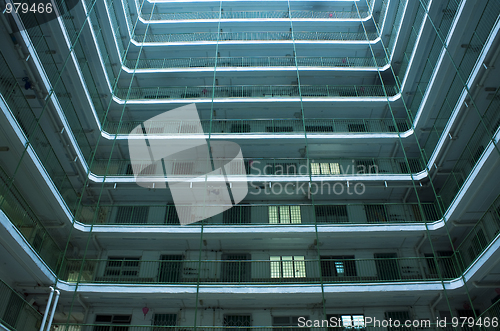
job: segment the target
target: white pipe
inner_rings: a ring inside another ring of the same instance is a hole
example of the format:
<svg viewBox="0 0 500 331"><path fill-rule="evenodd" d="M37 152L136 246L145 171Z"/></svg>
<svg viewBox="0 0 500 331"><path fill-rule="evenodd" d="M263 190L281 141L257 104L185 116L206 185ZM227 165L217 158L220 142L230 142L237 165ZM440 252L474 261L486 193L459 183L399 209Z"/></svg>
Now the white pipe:
<svg viewBox="0 0 500 331"><path fill-rule="evenodd" d="M41 327L40 327L39 331L43 331L47 318L50 307L52 300L54 292L54 288L51 286L49 287L51 291L49 296L47 304L42 321Z"/></svg>
<svg viewBox="0 0 500 331"><path fill-rule="evenodd" d="M55 312L59 298L60 294L60 292L59 290L55 290L56 294L56 296L54 300L54 305L53 303L51 314L49 320L49 322L47 326L47 331L49 331L51 327L53 320Z"/></svg>

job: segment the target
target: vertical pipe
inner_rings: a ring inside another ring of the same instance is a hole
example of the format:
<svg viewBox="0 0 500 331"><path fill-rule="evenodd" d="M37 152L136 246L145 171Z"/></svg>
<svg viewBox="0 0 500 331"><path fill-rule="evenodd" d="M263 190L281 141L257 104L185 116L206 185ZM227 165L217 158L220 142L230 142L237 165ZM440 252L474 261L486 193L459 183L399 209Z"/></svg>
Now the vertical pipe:
<svg viewBox="0 0 500 331"><path fill-rule="evenodd" d="M42 331L44 328L47 318L50 307L52 300L54 292L54 288L51 286L49 287L51 291L49 296L47 304L43 317L41 326L39 330L40 331Z"/></svg>
<svg viewBox="0 0 500 331"><path fill-rule="evenodd" d="M59 290L55 290L56 294L56 296L54 300L54 303L52 307L51 314L49 318L49 322L47 326L47 330L50 330L53 320L55 312L59 298L60 294L60 292Z"/></svg>

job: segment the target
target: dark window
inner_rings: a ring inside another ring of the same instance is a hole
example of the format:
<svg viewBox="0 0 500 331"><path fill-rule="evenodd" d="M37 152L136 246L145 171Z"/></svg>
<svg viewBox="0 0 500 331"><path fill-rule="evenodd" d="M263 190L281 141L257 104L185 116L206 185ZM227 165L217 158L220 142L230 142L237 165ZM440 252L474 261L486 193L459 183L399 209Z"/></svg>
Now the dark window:
<svg viewBox="0 0 500 331"><path fill-rule="evenodd" d="M345 205L321 205L313 207L315 208L316 221L320 223L340 223L347 222L350 220L348 219L347 206Z"/></svg>
<svg viewBox="0 0 500 331"><path fill-rule="evenodd" d="M367 130L366 125L363 123L359 124L348 124L348 131L351 132L366 132Z"/></svg>
<svg viewBox="0 0 500 331"><path fill-rule="evenodd" d="M276 133L287 132L293 132L293 127L289 126L278 126L276 127L266 127L266 132L272 132Z"/></svg>
<svg viewBox="0 0 500 331"><path fill-rule="evenodd" d="M394 312L386 312L385 315L385 319L387 320L392 319L392 321L396 321L396 320L400 322L400 325L404 325L405 321L410 320L411 320L410 317L409 312L405 311L398 311ZM410 331L413 329L410 327L402 327L404 326L396 327L392 326L391 328L390 326L386 328L389 331Z"/></svg>
<svg viewBox="0 0 500 331"><path fill-rule="evenodd" d="M413 159L408 159L408 163L407 165L406 161L403 161L399 162L400 170L401 168L401 173L416 173L421 171L422 170L423 170L420 164L419 160ZM409 163L410 168L408 170L408 165Z"/></svg>
<svg viewBox="0 0 500 331"><path fill-rule="evenodd" d="M242 224L251 223L251 207L249 206L235 206L232 208L224 211L223 214L223 223L226 224Z"/></svg>
<svg viewBox="0 0 500 331"><path fill-rule="evenodd" d="M161 261L159 266L158 281L160 283L173 283L171 282L177 283L181 281L183 264L183 255L161 255Z"/></svg>
<svg viewBox="0 0 500 331"><path fill-rule="evenodd" d="M249 124L232 124L230 129L231 133L247 133L251 132L251 129Z"/></svg>
<svg viewBox="0 0 500 331"><path fill-rule="evenodd" d="M322 125L323 126L315 125L306 125L305 128L306 132L334 132L333 128L332 126Z"/></svg>
<svg viewBox="0 0 500 331"><path fill-rule="evenodd" d="M275 164L270 164L266 165L265 169L266 171L266 175L295 175L297 171L297 164L293 163L273 163Z"/></svg>
<svg viewBox="0 0 500 331"><path fill-rule="evenodd" d="M357 276L356 264L355 263L354 256L321 256L320 259L321 271L323 277L342 277Z"/></svg>
<svg viewBox="0 0 500 331"><path fill-rule="evenodd" d="M407 122L405 121L397 121L396 125L399 132L404 132L410 129ZM388 132L396 132L395 126L393 125L388 125Z"/></svg>
<svg viewBox="0 0 500 331"><path fill-rule="evenodd" d="M274 316L273 319L273 331L295 331L308 330L311 328L303 327L298 327L299 323L299 318L301 317L305 318L306 321L309 320L309 316Z"/></svg>
<svg viewBox="0 0 500 331"><path fill-rule="evenodd" d="M156 314L155 312L153 319L153 325L156 326L175 326L177 323L177 314ZM169 329L161 328L155 328L152 330L157 331L167 330Z"/></svg>
<svg viewBox="0 0 500 331"><path fill-rule="evenodd" d="M238 331L240 331L251 330L243 327L250 327L251 325L251 315L224 315L223 323L224 329L225 330ZM232 328L230 327L234 327L234 329Z"/></svg>
<svg viewBox="0 0 500 331"><path fill-rule="evenodd" d="M243 282L247 282L251 280L251 276L250 261L250 254L223 254L221 259L225 261L222 263L221 278L221 282L236 282L238 283Z"/></svg>
<svg viewBox="0 0 500 331"><path fill-rule="evenodd" d="M124 325L129 325L131 320L131 315L96 315L95 324L107 324L105 325L96 325L93 327L93 331L128 331L129 327Z"/></svg>
<svg viewBox="0 0 500 331"><path fill-rule="evenodd" d="M124 224L142 224L147 223L148 216L149 212L149 206L120 206L118 208L115 223Z"/></svg>
<svg viewBox="0 0 500 331"><path fill-rule="evenodd" d="M104 276L111 277L118 277L116 278L125 277L125 278L132 277L137 277L139 273L140 265L140 258L115 257L109 257L107 261L105 272Z"/></svg>
<svg viewBox="0 0 500 331"><path fill-rule="evenodd" d="M168 224L176 225L180 224L180 221L177 212L176 207L173 205L167 205L166 208L165 223Z"/></svg>
<svg viewBox="0 0 500 331"><path fill-rule="evenodd" d="M374 161L372 160L357 160L356 163L356 173L361 174L377 173L377 167Z"/></svg>
<svg viewBox="0 0 500 331"><path fill-rule="evenodd" d="M374 254L375 261L377 273L377 278L380 280L399 280L401 279L399 263L397 259L397 255L394 253L383 253L379 254Z"/></svg>
<svg viewBox="0 0 500 331"><path fill-rule="evenodd" d="M367 220L368 223L372 223L387 222L387 218L388 220L386 209L384 205L365 205L364 207Z"/></svg>

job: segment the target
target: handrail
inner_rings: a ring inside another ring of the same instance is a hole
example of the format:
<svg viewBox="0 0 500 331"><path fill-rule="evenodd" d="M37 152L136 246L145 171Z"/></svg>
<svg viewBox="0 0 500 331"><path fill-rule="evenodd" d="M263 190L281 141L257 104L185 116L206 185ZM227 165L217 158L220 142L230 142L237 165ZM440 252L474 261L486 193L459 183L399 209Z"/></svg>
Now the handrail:
<svg viewBox="0 0 500 331"><path fill-rule="evenodd" d="M0 302L5 303L0 309L0 323L8 327L8 329L16 331L38 331L38 326L41 322L43 316L19 294L1 279L0 281Z"/></svg>

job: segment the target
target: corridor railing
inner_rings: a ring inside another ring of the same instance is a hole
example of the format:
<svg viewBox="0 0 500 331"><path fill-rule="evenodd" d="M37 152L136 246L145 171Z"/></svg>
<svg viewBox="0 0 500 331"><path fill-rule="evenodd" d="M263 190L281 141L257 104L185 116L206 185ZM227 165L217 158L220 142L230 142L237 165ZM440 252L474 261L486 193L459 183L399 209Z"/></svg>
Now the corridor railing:
<svg viewBox="0 0 500 331"><path fill-rule="evenodd" d="M135 34L131 37L139 43L176 43L203 42L212 41L216 42L233 41L281 41L292 40L292 32L281 32L254 31L255 32L223 32L219 33L215 32L176 33L166 34ZM294 31L293 36L293 41L356 41L366 43L376 40L378 36L376 32L371 32L367 34L358 32L324 32Z"/></svg>
<svg viewBox="0 0 500 331"><path fill-rule="evenodd" d="M376 58L376 61L371 57L303 57L281 56L267 57L262 56L260 57L202 57L180 58L150 59L125 59L124 64L129 68L146 69L193 68L234 67L290 67L295 68L296 66L303 67L348 68L363 67L363 68L382 67L386 65L386 58ZM136 74L141 72L136 70Z"/></svg>
<svg viewBox="0 0 500 331"><path fill-rule="evenodd" d="M364 19L369 16L369 12L360 10L359 15L357 11L323 11L301 10L279 10L257 11L235 11L223 10L222 12L216 11L181 12L165 13L155 13L151 14L142 12L141 17L145 20L149 20L150 22L168 20L174 21L181 20L218 20L219 18L223 19L246 19L250 20L255 19L313 19Z"/></svg>
<svg viewBox="0 0 500 331"><path fill-rule="evenodd" d="M164 260L142 260L138 258L110 258L106 260L89 259L83 260L66 259L62 270L61 279L69 282L90 283L101 283L160 284L164 283L181 284L209 284L268 284L272 285L287 284L320 284L322 279L323 284L354 283L415 282L428 281L437 281L457 278L460 274L460 270L452 257L424 258L387 258L357 259L326 257L319 260L309 260L301 256L271 256L269 260L183 260L181 255L177 256L168 255ZM437 274L436 261L442 271L442 278Z"/></svg>
<svg viewBox="0 0 500 331"><path fill-rule="evenodd" d="M356 176L369 175L373 176L382 175L415 174L424 170L423 162L418 158L354 158L350 159L332 158L316 158L308 160L307 158L243 158L243 164L233 166L234 173L245 174L250 177L269 176L290 176L295 177L312 175L320 177L329 176ZM155 165L151 165L151 160L135 160L133 167L129 160L119 160L97 159L93 162L91 170L94 175L119 176L127 176L133 178L135 173L149 176L164 177L164 171L158 172ZM164 160L166 171L173 177L188 177L193 174L205 175L206 159L173 160ZM222 162L225 158L217 158Z"/></svg>
<svg viewBox="0 0 500 331"><path fill-rule="evenodd" d="M204 220L204 226L215 225L235 226L240 225L267 225L272 226L301 225L311 225L316 221L318 225L341 224L381 224L434 222L440 219L436 206L432 203L424 203L418 204L414 203L400 204L396 203L374 204L285 204L263 204L241 205L235 206L217 215ZM175 205L111 205L101 204L97 207L92 205L83 205L76 217L81 222L87 224L104 225L108 224L119 225L180 225ZM199 222L191 226L200 226Z"/></svg>
<svg viewBox="0 0 500 331"><path fill-rule="evenodd" d="M163 122L148 120L144 125L144 129L147 134L169 135L198 134L207 134L210 132L215 134L266 133L272 134L277 133L283 134L290 133L389 133L404 132L410 129L410 124L407 119L395 119L396 126L393 119L327 119L318 118L314 119L223 119L201 120L201 124L203 129L203 133L193 129L198 127L195 122L186 120ZM107 133L116 134L137 134L142 135L144 131L137 132L132 130L144 122L115 122L107 121L104 127Z"/></svg>
<svg viewBox="0 0 500 331"><path fill-rule="evenodd" d="M0 323L7 327L9 330L18 331L38 331L42 319L42 315L20 295L4 282L0 279Z"/></svg>
<svg viewBox="0 0 500 331"><path fill-rule="evenodd" d="M321 98L326 97L385 97L385 91L389 97L397 95L399 91L396 86L389 85L385 86L379 85L342 85L338 86L326 85L301 85L300 90L298 85L239 85L217 86L183 86L139 88L135 87L128 89L120 88L115 90L115 96L123 100L172 99L199 99L226 98L266 98L289 97L317 97Z"/></svg>

